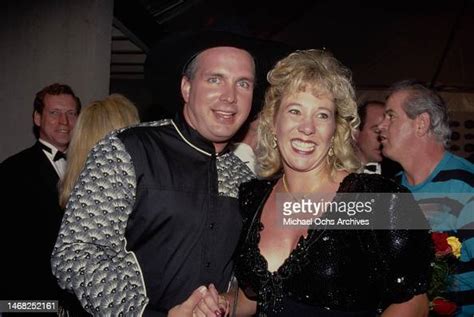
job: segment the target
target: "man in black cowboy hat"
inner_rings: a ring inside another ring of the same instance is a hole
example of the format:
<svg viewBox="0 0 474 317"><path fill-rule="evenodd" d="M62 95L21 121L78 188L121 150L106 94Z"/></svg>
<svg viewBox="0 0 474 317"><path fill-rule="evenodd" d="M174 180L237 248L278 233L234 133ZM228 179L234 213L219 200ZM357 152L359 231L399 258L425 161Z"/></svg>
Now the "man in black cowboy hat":
<svg viewBox="0 0 474 317"><path fill-rule="evenodd" d="M251 111L252 97L256 79L256 64L251 54L253 48L251 40L234 35L214 33L210 36L195 35L187 44L187 51L175 51L177 40L158 47L164 54L155 56L162 65L185 65L179 87L185 105L171 121L167 119L130 128L112 134L94 146L69 201L52 257L52 269L61 287L73 291L87 311L95 315L146 315L165 316L171 308L176 315L185 316L209 290L221 292L226 290L232 271L232 254L237 243L241 227L237 197L239 184L252 178L253 174L244 163L228 150L228 142L242 125ZM180 305L192 292L194 297L184 305Z"/></svg>

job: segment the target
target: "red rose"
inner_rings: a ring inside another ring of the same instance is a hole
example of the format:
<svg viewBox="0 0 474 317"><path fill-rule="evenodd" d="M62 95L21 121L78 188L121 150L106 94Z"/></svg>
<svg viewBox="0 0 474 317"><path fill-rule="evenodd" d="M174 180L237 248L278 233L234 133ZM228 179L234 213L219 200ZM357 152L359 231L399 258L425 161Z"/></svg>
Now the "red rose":
<svg viewBox="0 0 474 317"><path fill-rule="evenodd" d="M448 244L447 239L449 236L445 233L435 232L433 233L432 234L432 239L434 243L436 253L434 254L438 257L446 255L451 253L452 251L451 246Z"/></svg>
<svg viewBox="0 0 474 317"><path fill-rule="evenodd" d="M453 302L440 297L436 297L432 302L432 305L433 311L437 314L441 316L453 316L457 309L457 305Z"/></svg>

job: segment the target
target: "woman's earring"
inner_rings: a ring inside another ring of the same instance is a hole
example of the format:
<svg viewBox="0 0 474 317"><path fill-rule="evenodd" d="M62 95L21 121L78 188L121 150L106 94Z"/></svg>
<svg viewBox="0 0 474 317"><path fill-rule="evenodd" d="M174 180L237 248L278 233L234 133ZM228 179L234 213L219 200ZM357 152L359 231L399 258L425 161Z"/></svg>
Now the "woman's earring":
<svg viewBox="0 0 474 317"><path fill-rule="evenodd" d="M334 146L333 148L334 142L334 136L333 138L332 136L331 143L330 147L328 151L328 155L329 157L333 157L334 155Z"/></svg>
<svg viewBox="0 0 474 317"><path fill-rule="evenodd" d="M328 154L329 157L333 157L334 156L334 152L333 145L331 145L329 149Z"/></svg>
<svg viewBox="0 0 474 317"><path fill-rule="evenodd" d="M273 134L272 143L272 148L275 149L277 148L277 138L275 134Z"/></svg>

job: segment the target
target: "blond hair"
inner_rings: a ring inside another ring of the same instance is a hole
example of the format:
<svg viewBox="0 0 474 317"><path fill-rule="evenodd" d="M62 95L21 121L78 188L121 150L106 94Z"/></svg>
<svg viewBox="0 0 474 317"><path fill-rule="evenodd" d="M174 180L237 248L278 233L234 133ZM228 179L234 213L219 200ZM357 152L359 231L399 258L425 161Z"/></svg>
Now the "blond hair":
<svg viewBox="0 0 474 317"><path fill-rule="evenodd" d="M312 50L299 50L292 53L278 62L274 68L267 75L267 79L271 86L266 90L264 107L260 115L258 131L257 155L257 172L259 176L269 177L279 172L283 168L279 150L273 147L274 142L273 126L283 97L292 93L309 90L315 95L329 95L334 101L336 112L336 129L333 144L334 155L327 158L332 176L339 170L351 172L358 170L361 164L355 154L353 145L355 141L354 136L360 121L358 116L354 90L352 86L350 71L344 66L327 51L311 49Z"/></svg>
<svg viewBox="0 0 474 317"><path fill-rule="evenodd" d="M59 200L61 208L65 208L67 201L83 167L89 152L95 144L111 131L130 125L136 124L140 122L138 111L134 104L128 99L122 95L118 94L112 94L104 99L93 102L83 109L78 118L73 131L67 154L68 160L65 174L59 186Z"/></svg>

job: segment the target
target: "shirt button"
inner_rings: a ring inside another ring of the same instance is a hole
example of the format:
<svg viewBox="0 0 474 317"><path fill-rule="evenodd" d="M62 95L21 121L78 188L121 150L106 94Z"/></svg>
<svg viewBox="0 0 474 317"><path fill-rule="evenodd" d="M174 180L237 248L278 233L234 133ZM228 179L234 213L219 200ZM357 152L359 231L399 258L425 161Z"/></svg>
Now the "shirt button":
<svg viewBox="0 0 474 317"><path fill-rule="evenodd" d="M210 223L209 226L210 229L213 230L215 225L215 223Z"/></svg>
<svg viewBox="0 0 474 317"><path fill-rule="evenodd" d="M206 262L205 266L207 267L205 268L209 268L211 264L210 262Z"/></svg>

